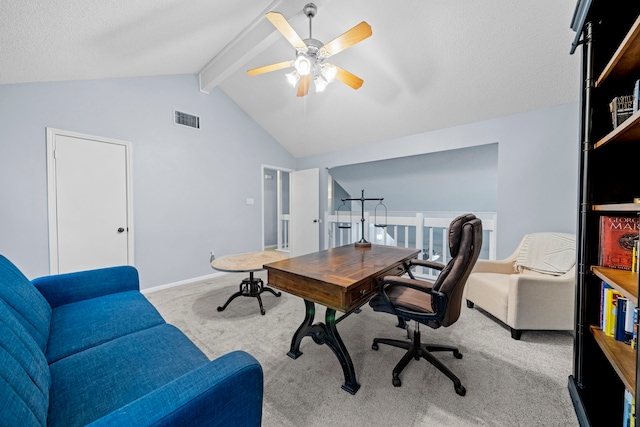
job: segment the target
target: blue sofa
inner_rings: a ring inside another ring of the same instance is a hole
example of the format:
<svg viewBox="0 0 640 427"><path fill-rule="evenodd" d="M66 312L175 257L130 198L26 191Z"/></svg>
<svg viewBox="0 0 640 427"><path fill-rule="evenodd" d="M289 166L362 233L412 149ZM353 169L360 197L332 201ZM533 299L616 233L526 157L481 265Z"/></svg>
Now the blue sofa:
<svg viewBox="0 0 640 427"><path fill-rule="evenodd" d="M263 373L259 362L246 352L235 351L211 361L177 328L166 323L157 311L140 292L137 271L132 267L118 267L44 277L30 281L9 261L0 254L0 426L48 426L113 425L142 426L178 425L259 426L261 422L263 391Z"/></svg>

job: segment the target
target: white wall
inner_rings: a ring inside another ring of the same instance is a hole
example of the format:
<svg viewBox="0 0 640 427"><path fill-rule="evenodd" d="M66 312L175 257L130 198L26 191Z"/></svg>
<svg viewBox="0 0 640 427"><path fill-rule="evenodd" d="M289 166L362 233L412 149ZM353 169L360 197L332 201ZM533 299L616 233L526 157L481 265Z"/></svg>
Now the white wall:
<svg viewBox="0 0 640 427"><path fill-rule="evenodd" d="M579 144L578 119L579 107L577 102L543 109L395 139L373 143L343 150L297 159L297 169L304 169L317 167L324 171L321 179L326 179L327 168L399 157L410 156L459 148L498 143L497 187L497 199L496 208L498 215L497 254L499 258L508 256L517 245L524 234L537 231L576 232L577 202L577 188ZM321 185L321 203L326 200L326 185ZM325 203L321 210L327 209Z"/></svg>
<svg viewBox="0 0 640 427"><path fill-rule="evenodd" d="M29 278L49 274L45 127L51 127L132 142L133 162L133 198L135 262L140 272L142 288L148 288L214 273L209 264L209 251L214 250L217 255L262 249L261 210L262 163L293 169L296 160L223 93L217 89L208 95L199 92L197 77L193 75L7 85L0 86L0 252L19 266ZM201 116L201 130L173 125L173 109ZM253 198L256 204L246 205L246 198Z"/></svg>

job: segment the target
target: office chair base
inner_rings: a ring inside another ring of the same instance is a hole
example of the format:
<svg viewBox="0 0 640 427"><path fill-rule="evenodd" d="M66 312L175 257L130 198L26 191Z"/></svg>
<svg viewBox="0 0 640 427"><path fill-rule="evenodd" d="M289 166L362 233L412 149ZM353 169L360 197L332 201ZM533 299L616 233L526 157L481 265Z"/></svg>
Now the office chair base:
<svg viewBox="0 0 640 427"><path fill-rule="evenodd" d="M392 375L392 384L396 387L401 387L401 382L399 375L412 359L418 360L423 358L433 365L453 381L455 392L461 396L466 395L466 390L462 385L458 377L433 355L432 352L443 351L451 351L455 358L460 359L463 357L457 348L449 346L426 344L421 343L419 330L415 330L413 336L412 342L391 339L375 338L372 345L372 350L378 350L380 344L384 344L400 348L406 349L407 352L394 368Z"/></svg>

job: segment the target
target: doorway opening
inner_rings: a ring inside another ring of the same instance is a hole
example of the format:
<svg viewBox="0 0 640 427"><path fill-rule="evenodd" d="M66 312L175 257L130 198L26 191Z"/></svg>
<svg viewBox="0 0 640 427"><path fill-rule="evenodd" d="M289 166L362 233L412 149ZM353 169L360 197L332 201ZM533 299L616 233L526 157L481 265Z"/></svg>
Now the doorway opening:
<svg viewBox="0 0 640 427"><path fill-rule="evenodd" d="M293 170L282 168L262 165L263 215L263 250L276 250L285 252L289 252L290 198L290 174Z"/></svg>

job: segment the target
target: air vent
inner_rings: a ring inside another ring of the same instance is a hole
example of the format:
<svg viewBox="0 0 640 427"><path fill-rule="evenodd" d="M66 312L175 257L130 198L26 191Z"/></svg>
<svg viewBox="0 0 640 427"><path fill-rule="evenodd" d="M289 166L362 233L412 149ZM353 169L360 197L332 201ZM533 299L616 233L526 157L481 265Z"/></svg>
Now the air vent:
<svg viewBox="0 0 640 427"><path fill-rule="evenodd" d="M174 113L174 120L175 124L176 124L193 128L198 129L200 128L200 118L197 116L178 111L176 110Z"/></svg>

